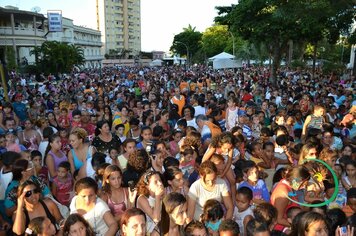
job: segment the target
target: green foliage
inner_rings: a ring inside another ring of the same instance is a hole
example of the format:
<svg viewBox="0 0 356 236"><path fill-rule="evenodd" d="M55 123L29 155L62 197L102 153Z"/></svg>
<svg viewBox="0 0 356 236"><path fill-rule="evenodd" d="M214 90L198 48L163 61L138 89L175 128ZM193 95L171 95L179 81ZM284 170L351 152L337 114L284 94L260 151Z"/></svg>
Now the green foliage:
<svg viewBox="0 0 356 236"><path fill-rule="evenodd" d="M354 9L354 0L340 0L336 1L324 0L291 0L287 1L273 0L240 0L238 5L233 5L230 7L218 7L219 12L219 16L215 18L216 23L226 24L234 31L251 44L256 44L256 42L262 42L271 54L273 58L273 77L276 78L276 72L282 59L288 48L288 41L293 40L296 44L303 45L308 42L314 45L325 37L331 43L335 43L339 37L340 34L348 31L352 22L355 18Z"/></svg>
<svg viewBox="0 0 356 236"><path fill-rule="evenodd" d="M291 67L294 69L300 68L302 69L306 68L306 64L305 61L299 60L293 60L291 63Z"/></svg>
<svg viewBox="0 0 356 236"><path fill-rule="evenodd" d="M226 48L233 43L227 26L221 25L216 25L206 29L202 36L201 42L203 51L205 52L207 57L211 57L223 51L225 51ZM232 47L230 47L231 51L229 50L230 53L232 53Z"/></svg>
<svg viewBox="0 0 356 236"><path fill-rule="evenodd" d="M194 30L196 29L190 25L189 24L188 28L184 28L182 32L174 36L173 42L171 47L170 50L178 54L187 56L187 51L189 51L189 58L194 58L194 55L200 50L201 46L200 42L202 38L202 33Z"/></svg>
<svg viewBox="0 0 356 236"><path fill-rule="evenodd" d="M15 55L15 51L14 51L13 47L6 47L6 52L7 68L8 68L12 70L13 69L17 69L16 59Z"/></svg>
<svg viewBox="0 0 356 236"><path fill-rule="evenodd" d="M83 64L85 59L84 56L84 52L82 48L78 46L59 42L55 41L45 41L41 46L37 47L30 51L30 55L35 55L36 61L36 66L38 70L47 74L51 73L53 74L70 72L74 66L79 66Z"/></svg>

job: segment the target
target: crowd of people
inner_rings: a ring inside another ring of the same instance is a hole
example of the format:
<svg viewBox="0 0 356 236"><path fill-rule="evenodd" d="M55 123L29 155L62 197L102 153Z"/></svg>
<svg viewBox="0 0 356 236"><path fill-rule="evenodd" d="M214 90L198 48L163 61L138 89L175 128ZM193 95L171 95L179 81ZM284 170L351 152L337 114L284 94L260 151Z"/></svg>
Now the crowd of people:
<svg viewBox="0 0 356 236"><path fill-rule="evenodd" d="M321 235L354 236L356 231L356 99L355 80L353 76L317 73L313 76L307 71L286 68L280 69L276 83L271 83L268 69L261 67L217 71L203 65L189 68L173 67L150 68L142 67L114 67L69 74L58 79L50 75L44 83L30 83L31 77L10 72L9 101L5 100L4 90L0 89L1 102L0 121L0 212L0 235L66 235L70 236L159 235L179 236L184 235L233 235L250 236L278 235L307 236Z"/></svg>

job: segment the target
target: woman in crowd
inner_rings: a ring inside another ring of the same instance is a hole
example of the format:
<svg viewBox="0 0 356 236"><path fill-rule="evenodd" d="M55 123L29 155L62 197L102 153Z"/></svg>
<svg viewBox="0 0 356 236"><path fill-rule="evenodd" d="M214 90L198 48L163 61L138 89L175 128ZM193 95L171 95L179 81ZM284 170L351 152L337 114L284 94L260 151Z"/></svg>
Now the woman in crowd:
<svg viewBox="0 0 356 236"><path fill-rule="evenodd" d="M58 131L60 128L60 127L55 115L53 112L48 112L47 115L46 115L50 126L56 128Z"/></svg>
<svg viewBox="0 0 356 236"><path fill-rule="evenodd" d="M121 142L118 136L112 134L110 130L109 122L105 120L100 120L102 121L97 122L97 124L95 132L95 137L92 142L92 144L96 149L98 152L102 152L103 153L108 154L110 149L113 148L117 148L115 149L119 150L121 143Z"/></svg>
<svg viewBox="0 0 356 236"><path fill-rule="evenodd" d="M19 119L15 113L13 109L13 107L11 103L9 102L5 102L3 105L2 110L0 113L0 129L2 129L4 133L5 132L7 128L5 126L5 122L7 118L10 118L15 120L15 127L18 127L19 125Z"/></svg>
<svg viewBox="0 0 356 236"><path fill-rule="evenodd" d="M298 162L298 165L302 165L303 163L307 161L307 159L314 158L316 158L318 153L317 150L317 146L313 143L306 143L302 148Z"/></svg>
<svg viewBox="0 0 356 236"><path fill-rule="evenodd" d="M91 226L96 234L102 235L109 236L115 235L118 229L118 226L108 206L101 198L97 197L98 191L98 187L97 183L91 177L86 177L81 179L76 182L75 187L76 196L72 200L70 207L70 213L77 213L84 217L88 222Z"/></svg>
<svg viewBox="0 0 356 236"><path fill-rule="evenodd" d="M36 124L37 128L36 130L40 135L41 136L41 140L43 140L43 132L46 127L51 127L51 128L54 134L55 133L58 131L55 127L50 126L48 120L45 118L41 118L37 120L35 124Z"/></svg>
<svg viewBox="0 0 356 236"><path fill-rule="evenodd" d="M62 145L61 143L61 139L58 133L51 135L48 140L49 142L45 154L45 163L48 168L51 179L58 175L57 174L58 167L61 162L68 161L68 159L66 155L61 150Z"/></svg>
<svg viewBox="0 0 356 236"><path fill-rule="evenodd" d="M297 191L305 187L310 177L308 170L304 166L294 168L290 167L283 175L283 179L276 185L272 192L271 197L271 202L277 209L278 214L277 217L277 224L274 228L278 231L282 231L286 228L291 226L287 219L286 213L287 209L293 206L298 206L294 203L288 199L289 197L297 201L297 196L296 191Z"/></svg>
<svg viewBox="0 0 356 236"><path fill-rule="evenodd" d="M164 211L162 211L169 215L167 216L169 217L162 216L162 230L163 235L176 236L184 235L183 234L183 226L185 225L187 216L187 201L183 194L172 192L170 193L164 197L163 201L164 207Z"/></svg>
<svg viewBox="0 0 356 236"><path fill-rule="evenodd" d="M291 235L302 236L312 236L316 235L321 236L327 236L329 235L328 222L324 216L318 213L311 211L302 215L300 219L298 220L297 225L294 229L296 230L294 231L293 231Z"/></svg>
<svg viewBox="0 0 356 236"><path fill-rule="evenodd" d="M157 119L157 121L151 126L152 130L155 126L161 126L163 128L164 132L161 137L161 139L166 140L168 140L171 134L170 133L170 127L168 123L169 114L168 110L164 110L156 117Z"/></svg>
<svg viewBox="0 0 356 236"><path fill-rule="evenodd" d="M96 235L93 229L85 219L79 214L74 213L74 214L69 215L65 222L63 229L63 235L66 236L78 236L76 235L85 236L94 236Z"/></svg>
<svg viewBox="0 0 356 236"><path fill-rule="evenodd" d="M29 150L38 150L39 145L42 139L41 138L40 134L34 129L33 124L31 120L28 119L24 121L24 125L25 127L22 133L19 138L20 138L21 143Z"/></svg>
<svg viewBox="0 0 356 236"><path fill-rule="evenodd" d="M185 105L187 106L183 107L182 113L183 111L183 118L185 118L187 122L187 126L191 126L197 129L198 129L198 127L196 123L196 119L194 118L195 114L195 109L191 106L190 105Z"/></svg>
<svg viewBox="0 0 356 236"><path fill-rule="evenodd" d="M86 130L85 130L81 128L76 128L71 131L69 138L70 143L72 147L72 148L68 154L68 160L71 166L71 173L74 173L75 171L79 171L78 176L78 178L85 177L86 175L86 164L87 160L91 158L95 152L95 149L87 143L85 143L85 141L88 135L87 134Z"/></svg>
<svg viewBox="0 0 356 236"><path fill-rule="evenodd" d="M126 210L122 216L120 226L121 224L121 231L123 236L129 236L133 235L138 236L145 236L146 234L146 216L144 212L140 209L136 208L133 208Z"/></svg>
<svg viewBox="0 0 356 236"><path fill-rule="evenodd" d="M190 220L194 219L199 221L200 216L203 212L203 207L206 201L210 199L216 199L225 206L226 212L226 218L231 220L233 212L233 206L231 196L228 189L226 182L220 178L217 177L217 167L209 160L202 163L199 170L200 179L199 179L193 183L189 190L188 199L188 219Z"/></svg>
<svg viewBox="0 0 356 236"><path fill-rule="evenodd" d="M110 129L110 131L112 127L111 127L113 120L113 116L112 111L109 105L105 105L104 107L104 111L102 115L98 118L100 120L98 121L105 120L110 123L109 124Z"/></svg>
<svg viewBox="0 0 356 236"><path fill-rule="evenodd" d="M134 204L136 196L136 192L130 192L128 188L122 187L122 173L119 167L115 165L110 165L105 168L103 178L103 182L102 191L100 194L100 198L104 200L108 205L117 222L120 222L121 215L126 211L124 210L131 208Z"/></svg>
<svg viewBox="0 0 356 236"><path fill-rule="evenodd" d="M187 187L184 183L183 173L182 170L177 167L173 166L172 166L168 168L167 168L164 173L164 177L167 182L166 192L167 194L173 192L175 192L180 193L186 197L188 193L189 189Z"/></svg>
<svg viewBox="0 0 356 236"><path fill-rule="evenodd" d="M123 180L124 186L128 186L128 184L131 180L136 185L142 174L146 172L148 169L150 165L149 161L149 157L146 151L142 149L138 149L129 155L129 157L126 170L123 174Z"/></svg>
<svg viewBox="0 0 356 236"><path fill-rule="evenodd" d="M13 213L16 209L17 198L19 197L17 189L22 184L29 180L30 180L39 185L40 191L43 194L41 195L47 197L50 193L49 188L39 179L35 176L34 169L34 164L30 161L23 159L18 159L12 166L13 178L6 190L5 195L5 199L4 206L5 204L6 214L11 217Z"/></svg>
<svg viewBox="0 0 356 236"><path fill-rule="evenodd" d="M49 199L41 200L41 189L39 185L32 181L28 180L19 186L18 190L17 209L13 216L13 232L18 235L22 235L24 233L30 222L33 219L40 216L47 217L53 225L58 226L61 220L62 220L62 216L57 206L53 201ZM59 229L57 226L57 232Z"/></svg>
<svg viewBox="0 0 356 236"><path fill-rule="evenodd" d="M161 220L161 215L162 199L164 195L164 187L159 174L153 171L149 171L142 175L137 185L138 190L137 207L145 212L147 220L147 226L146 228L148 233L152 236L160 235L160 231L158 225Z"/></svg>

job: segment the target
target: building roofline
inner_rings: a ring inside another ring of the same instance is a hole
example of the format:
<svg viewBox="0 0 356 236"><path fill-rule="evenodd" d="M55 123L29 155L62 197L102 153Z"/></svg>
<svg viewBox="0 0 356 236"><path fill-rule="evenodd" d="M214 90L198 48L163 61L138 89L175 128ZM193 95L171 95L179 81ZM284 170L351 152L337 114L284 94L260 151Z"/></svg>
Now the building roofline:
<svg viewBox="0 0 356 236"><path fill-rule="evenodd" d="M0 13L5 13L12 14L10 13L19 14L35 16L41 18L46 19L46 18L43 14L29 11L20 10L14 9L10 9L2 7L0 7Z"/></svg>

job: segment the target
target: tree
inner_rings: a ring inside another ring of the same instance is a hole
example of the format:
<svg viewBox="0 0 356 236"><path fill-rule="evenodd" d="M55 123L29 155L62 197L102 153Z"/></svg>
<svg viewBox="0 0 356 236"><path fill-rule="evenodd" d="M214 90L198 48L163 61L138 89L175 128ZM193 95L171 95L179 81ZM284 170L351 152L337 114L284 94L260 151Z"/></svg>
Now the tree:
<svg viewBox="0 0 356 236"><path fill-rule="evenodd" d="M272 83L276 84L276 73L281 60L289 45L289 41L304 42L308 42L316 45L323 37L327 37L330 42L335 42L338 37L334 37L347 30L355 17L353 9L353 0L341 0L337 1L323 0L314 1L306 0L291 0L287 1L273 0L241 0L238 5L233 5L230 7L218 7L219 12L219 16L215 18L215 21L222 24L227 24L231 29L235 31L244 39L255 44L259 42L263 42L269 50L273 59L272 74Z"/></svg>
<svg viewBox="0 0 356 236"><path fill-rule="evenodd" d="M207 57L210 57L222 52L231 47L228 47L231 42L230 37L231 37L227 26L221 25L214 25L213 27L207 28L205 32L203 32L201 42L202 48L204 52L205 52Z"/></svg>
<svg viewBox="0 0 356 236"><path fill-rule="evenodd" d="M189 56L187 57L189 58L193 58L196 53L198 52L201 47L201 46L200 42L202 37L202 33L194 30L196 29L190 25L189 24L188 28L183 28L183 32L180 33L174 36L173 42L171 48L170 46L170 50L181 55ZM189 55L187 55L187 54L189 50Z"/></svg>
<svg viewBox="0 0 356 236"><path fill-rule="evenodd" d="M9 68L11 70L18 68L17 67L15 53L15 49L14 51L13 47L5 47L6 54L7 68Z"/></svg>
<svg viewBox="0 0 356 236"><path fill-rule="evenodd" d="M76 45L70 45L66 43L63 43L55 41L46 41L40 46L35 47L34 49L30 51L30 55L35 55L35 64L39 71L43 72L47 74L51 73L55 74L60 73L70 72L74 66L79 66L83 64L85 60L84 56L84 52L82 48Z"/></svg>

